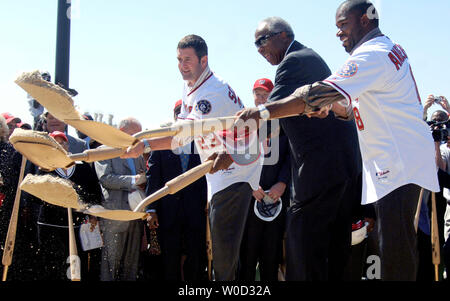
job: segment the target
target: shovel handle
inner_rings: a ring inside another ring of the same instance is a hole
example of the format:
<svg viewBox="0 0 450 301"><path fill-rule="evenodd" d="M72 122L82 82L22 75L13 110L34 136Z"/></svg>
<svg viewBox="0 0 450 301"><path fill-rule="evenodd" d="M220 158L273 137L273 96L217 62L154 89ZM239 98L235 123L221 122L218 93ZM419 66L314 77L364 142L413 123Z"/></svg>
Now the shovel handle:
<svg viewBox="0 0 450 301"><path fill-rule="evenodd" d="M82 153L74 154L69 155L69 158L74 161L80 161L91 162L104 160L111 159L118 157L125 153L126 149L124 148L102 147L101 148L86 150Z"/></svg>

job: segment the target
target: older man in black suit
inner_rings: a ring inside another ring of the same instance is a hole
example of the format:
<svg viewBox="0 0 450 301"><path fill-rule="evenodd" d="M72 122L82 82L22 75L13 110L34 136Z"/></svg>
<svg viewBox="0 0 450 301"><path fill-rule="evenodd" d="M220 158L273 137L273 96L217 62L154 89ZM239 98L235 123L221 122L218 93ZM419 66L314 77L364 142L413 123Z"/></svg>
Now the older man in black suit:
<svg viewBox="0 0 450 301"><path fill-rule="evenodd" d="M360 197L357 193L357 177L361 170L361 161L357 141L357 133L353 123L337 120L332 114L324 119L319 119L297 116L280 119L280 124L289 139L291 151L291 167L293 186L291 194L291 205L287 214L286 261L286 280L317 280L340 279L349 254L351 243L351 202L359 202ZM275 86L267 102L273 102L292 94L298 87L324 79L331 74L330 70L324 60L314 51L295 40L293 30L285 20L277 17L271 17L260 22L255 33L255 44L260 54L272 65L278 65L275 78ZM264 114L262 105L259 110Z"/></svg>

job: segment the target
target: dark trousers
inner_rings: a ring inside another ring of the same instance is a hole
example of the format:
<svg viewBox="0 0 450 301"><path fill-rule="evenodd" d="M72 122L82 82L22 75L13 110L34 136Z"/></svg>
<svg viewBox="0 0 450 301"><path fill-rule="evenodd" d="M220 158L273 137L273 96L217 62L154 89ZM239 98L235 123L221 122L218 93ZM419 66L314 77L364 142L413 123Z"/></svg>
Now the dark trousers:
<svg viewBox="0 0 450 301"><path fill-rule="evenodd" d="M408 184L398 188L379 200L374 204L377 220L377 227L379 243L381 270L381 279L384 281L416 281L416 277L418 265L417 235L414 228L414 218L417 207L420 190L419 186L412 184Z"/></svg>
<svg viewBox="0 0 450 301"><path fill-rule="evenodd" d="M215 280L220 281L235 280L238 264L240 248L252 195L251 185L242 182L233 184L222 190L214 194L210 202L209 214L212 244L213 266Z"/></svg>
<svg viewBox="0 0 450 301"><path fill-rule="evenodd" d="M260 279L264 281L278 281L278 267L282 257L282 248L285 219L285 207L273 221L263 221L255 215L253 207L255 201L253 198L249 211L245 230L241 246L240 257L239 280L245 280L254 281L256 274L256 267L259 261Z"/></svg>
<svg viewBox="0 0 450 301"><path fill-rule="evenodd" d="M326 189L320 194L315 197L293 205L288 210L286 228L286 281L341 280L350 254L351 241L352 205L358 196L357 178L347 180L340 184Z"/></svg>
<svg viewBox="0 0 450 301"><path fill-rule="evenodd" d="M38 225L38 237L39 247L38 256L40 264L36 265L37 280L43 280L47 281L62 280L70 281L70 264L68 260L69 256L69 229L43 225ZM87 280L87 262L88 264L87 252L83 252L81 248L81 242L79 238L79 227L74 227L75 237L77 246L80 268L81 280Z"/></svg>
<svg viewBox="0 0 450 301"><path fill-rule="evenodd" d="M202 280L203 274L206 268L206 216L205 223L199 223L203 226L201 228L193 227L190 223L181 221L177 222L170 228L159 228L160 237L161 255L163 270L163 280L181 281L181 261L182 255L187 255L183 265L184 280L189 281L197 281Z"/></svg>

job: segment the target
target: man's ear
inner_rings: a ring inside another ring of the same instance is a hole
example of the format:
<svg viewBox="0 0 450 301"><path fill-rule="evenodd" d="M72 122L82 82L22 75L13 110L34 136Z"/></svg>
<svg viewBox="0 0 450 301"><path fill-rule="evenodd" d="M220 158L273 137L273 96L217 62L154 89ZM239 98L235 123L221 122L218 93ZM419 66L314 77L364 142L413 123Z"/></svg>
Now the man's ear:
<svg viewBox="0 0 450 301"><path fill-rule="evenodd" d="M370 22L369 18L368 18L367 14L363 14L365 15L362 15L360 19L360 24L364 27L362 28L367 28L369 26Z"/></svg>
<svg viewBox="0 0 450 301"><path fill-rule="evenodd" d="M208 56L206 55L202 57L200 61L202 68L206 68L206 67L208 64Z"/></svg>

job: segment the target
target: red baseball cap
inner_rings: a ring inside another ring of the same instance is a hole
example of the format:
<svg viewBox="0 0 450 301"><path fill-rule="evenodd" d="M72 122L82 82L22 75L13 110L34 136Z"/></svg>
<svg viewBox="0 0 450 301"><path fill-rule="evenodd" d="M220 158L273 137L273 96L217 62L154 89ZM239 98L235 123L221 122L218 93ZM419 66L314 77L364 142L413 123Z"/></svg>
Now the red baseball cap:
<svg viewBox="0 0 450 301"><path fill-rule="evenodd" d="M263 78L256 80L254 84L253 89L254 90L258 88L261 88L269 92L271 92L274 86L271 80L266 78Z"/></svg>
<svg viewBox="0 0 450 301"><path fill-rule="evenodd" d="M63 132L57 131L52 131L54 132L50 133L50 136L54 138L56 137L60 137L64 139L67 143L68 142L68 138L67 137Z"/></svg>
<svg viewBox="0 0 450 301"><path fill-rule="evenodd" d="M175 103L174 110L179 106L183 105L182 104L182 99L179 100Z"/></svg>
<svg viewBox="0 0 450 301"><path fill-rule="evenodd" d="M9 113L7 112L5 112L1 114L5 119L7 124L8 124L12 121L15 120L16 123L20 123L21 121L21 119L17 117L15 117Z"/></svg>

